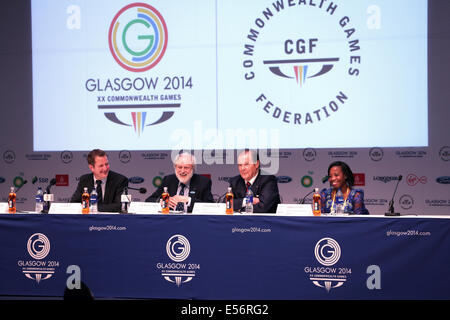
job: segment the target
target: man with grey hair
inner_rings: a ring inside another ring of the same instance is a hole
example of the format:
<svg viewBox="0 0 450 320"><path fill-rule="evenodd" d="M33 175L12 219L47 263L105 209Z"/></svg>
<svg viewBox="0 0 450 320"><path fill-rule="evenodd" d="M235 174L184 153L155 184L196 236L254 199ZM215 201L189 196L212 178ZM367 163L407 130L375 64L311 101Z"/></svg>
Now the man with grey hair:
<svg viewBox="0 0 450 320"><path fill-rule="evenodd" d="M195 173L195 157L189 153L184 152L179 154L178 154L174 160L174 169L175 173L164 177L160 186L151 196L146 199L146 202L155 202L159 200L164 190L166 186L170 195L169 206L171 210L192 212L195 202L214 202L211 190L212 183L210 179L201 175Z"/></svg>
<svg viewBox="0 0 450 320"><path fill-rule="evenodd" d="M241 211L244 209L247 190L251 189L254 195L253 200L253 213L275 213L278 205L281 202L276 177L273 175L265 175L261 174L259 156L255 150L246 149L238 154L238 165L239 175L238 175L228 180L234 196L234 211Z"/></svg>

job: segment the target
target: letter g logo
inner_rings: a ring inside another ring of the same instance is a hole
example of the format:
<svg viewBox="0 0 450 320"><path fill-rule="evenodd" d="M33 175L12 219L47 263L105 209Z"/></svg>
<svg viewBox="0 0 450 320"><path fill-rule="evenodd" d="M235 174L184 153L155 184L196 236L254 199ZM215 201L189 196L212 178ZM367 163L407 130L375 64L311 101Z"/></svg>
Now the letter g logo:
<svg viewBox="0 0 450 320"><path fill-rule="evenodd" d="M49 254L50 248L50 243L48 238L43 234L39 233L34 233L28 240L27 244L27 248L28 252L32 258L39 260L43 259L44 258Z"/></svg>
<svg viewBox="0 0 450 320"><path fill-rule="evenodd" d="M189 256L190 252L190 244L187 238L181 235L173 235L168 241L166 245L166 250L168 255L170 259L176 262L180 262L183 261Z"/></svg>
<svg viewBox="0 0 450 320"><path fill-rule="evenodd" d="M318 262L325 266L330 266L336 264L340 258L341 250L339 245L334 239L330 238L323 238L316 243L315 250L315 256Z"/></svg>

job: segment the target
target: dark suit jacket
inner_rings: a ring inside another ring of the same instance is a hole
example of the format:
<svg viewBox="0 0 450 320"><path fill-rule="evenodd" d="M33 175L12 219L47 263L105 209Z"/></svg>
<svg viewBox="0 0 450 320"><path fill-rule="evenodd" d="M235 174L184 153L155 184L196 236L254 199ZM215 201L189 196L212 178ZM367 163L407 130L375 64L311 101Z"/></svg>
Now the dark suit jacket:
<svg viewBox="0 0 450 320"><path fill-rule="evenodd" d="M272 175L263 175L259 173L251 188L255 197L259 198L260 202L254 206L253 211L255 213L276 213L277 205L281 203L279 193L276 176ZM233 204L235 211L241 211L243 200L245 198L246 190L245 180L239 175L229 179L230 186L234 195Z"/></svg>
<svg viewBox="0 0 450 320"><path fill-rule="evenodd" d="M124 188L128 186L128 179L124 176L118 173L114 172L110 170L107 179L105 189L105 193L103 196L103 202L100 198L98 201L98 210L104 212L119 212L121 208L121 195L124 189ZM94 182L93 173L89 173L81 176L76 190L72 196L70 202L77 202L81 203L81 196L83 192L84 187L88 187L88 192L90 193L94 187Z"/></svg>
<svg viewBox="0 0 450 320"><path fill-rule="evenodd" d="M212 184L211 180L203 176L194 173L190 181L189 186L189 197L191 197L191 203L188 208L188 212L192 212L193 207L196 202L215 202L211 192L211 188ZM154 202L158 201L162 194L165 186L166 188L167 186L169 195L172 196L176 195L178 187L179 181L175 174L171 174L164 177L160 186L151 196L146 199L146 202Z"/></svg>

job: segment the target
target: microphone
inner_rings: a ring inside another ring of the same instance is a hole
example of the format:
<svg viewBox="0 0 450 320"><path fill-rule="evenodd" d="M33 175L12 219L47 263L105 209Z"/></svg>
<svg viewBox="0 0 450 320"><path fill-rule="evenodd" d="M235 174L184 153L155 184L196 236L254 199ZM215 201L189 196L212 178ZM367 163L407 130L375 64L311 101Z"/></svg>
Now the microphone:
<svg viewBox="0 0 450 320"><path fill-rule="evenodd" d="M21 185L17 188L15 192L17 193L28 181L26 180L24 180Z"/></svg>
<svg viewBox="0 0 450 320"><path fill-rule="evenodd" d="M51 203L52 200L53 202L53 195L51 195L50 188L54 185L56 184L56 179L54 178L52 179L51 179L49 184L46 188L44 194L44 200L42 213L48 213L50 209Z"/></svg>
<svg viewBox="0 0 450 320"><path fill-rule="evenodd" d="M224 197L225 197L228 192L229 191L226 192L217 199L216 203L221 203L222 202Z"/></svg>
<svg viewBox="0 0 450 320"><path fill-rule="evenodd" d="M385 213L385 216L400 216L400 213L396 212L395 213L394 206L394 199L399 183L402 179L402 175L400 175L399 174L398 179L392 198L389 203L389 207L388 212Z"/></svg>
<svg viewBox="0 0 450 320"><path fill-rule="evenodd" d="M139 193L144 194L147 192L147 189L142 187L141 188L137 188L127 187L128 189L133 190L139 191Z"/></svg>
<svg viewBox="0 0 450 320"><path fill-rule="evenodd" d="M299 204L304 204L305 201L307 197L315 191L314 188L313 190L304 196L302 200L301 200Z"/></svg>
<svg viewBox="0 0 450 320"><path fill-rule="evenodd" d="M47 193L50 194L50 188L54 185L56 184L56 179L54 178L52 179L51 179L49 184L46 188Z"/></svg>

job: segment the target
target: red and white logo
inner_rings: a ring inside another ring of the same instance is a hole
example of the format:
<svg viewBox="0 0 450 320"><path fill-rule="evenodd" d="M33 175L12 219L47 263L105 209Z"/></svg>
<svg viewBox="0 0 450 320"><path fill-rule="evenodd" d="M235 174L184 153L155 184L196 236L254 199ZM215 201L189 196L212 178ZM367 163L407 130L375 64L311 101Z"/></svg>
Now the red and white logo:
<svg viewBox="0 0 450 320"><path fill-rule="evenodd" d="M67 174L56 174L55 176L56 182L56 186L69 186L69 175Z"/></svg>

